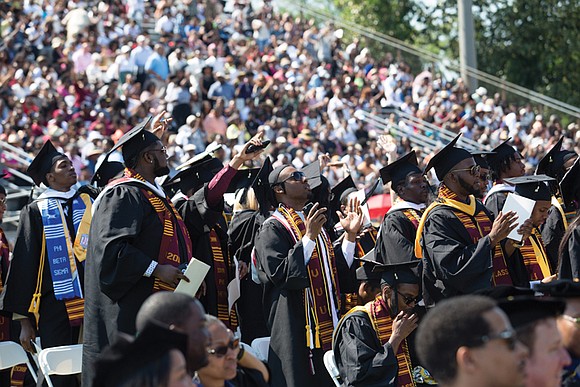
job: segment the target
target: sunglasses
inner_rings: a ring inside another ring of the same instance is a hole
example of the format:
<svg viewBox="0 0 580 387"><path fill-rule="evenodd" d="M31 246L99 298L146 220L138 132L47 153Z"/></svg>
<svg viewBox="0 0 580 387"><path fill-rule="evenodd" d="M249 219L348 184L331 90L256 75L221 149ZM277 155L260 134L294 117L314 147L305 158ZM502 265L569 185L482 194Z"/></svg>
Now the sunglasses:
<svg viewBox="0 0 580 387"><path fill-rule="evenodd" d="M472 176L479 176L479 175L481 168L480 166L476 164L468 168L460 169L456 169L449 172L453 172L464 171L469 171Z"/></svg>
<svg viewBox="0 0 580 387"><path fill-rule="evenodd" d="M215 356L218 358L224 357L227 353L229 349L234 350L238 349L240 344L240 340L238 337L234 337L227 345L221 346L214 348L207 348L207 353L211 355Z"/></svg>
<svg viewBox="0 0 580 387"><path fill-rule="evenodd" d="M485 344L493 340L499 339L505 342L510 351L516 350L515 349L518 341L516 332L512 328L507 330L503 331L496 334L492 334L483 336L480 339L483 344Z"/></svg>
<svg viewBox="0 0 580 387"><path fill-rule="evenodd" d="M277 183L278 184L282 184L289 180L293 180L299 182L299 181L303 181L306 177L305 173L300 171L295 171L288 177L282 181Z"/></svg>
<svg viewBox="0 0 580 387"><path fill-rule="evenodd" d="M580 325L580 317L574 317L567 315L562 315L562 318L577 325Z"/></svg>
<svg viewBox="0 0 580 387"><path fill-rule="evenodd" d="M421 296L413 297L406 296L400 293L397 293L403 298L405 305L407 305L407 306L413 303L417 304L421 301L422 297Z"/></svg>

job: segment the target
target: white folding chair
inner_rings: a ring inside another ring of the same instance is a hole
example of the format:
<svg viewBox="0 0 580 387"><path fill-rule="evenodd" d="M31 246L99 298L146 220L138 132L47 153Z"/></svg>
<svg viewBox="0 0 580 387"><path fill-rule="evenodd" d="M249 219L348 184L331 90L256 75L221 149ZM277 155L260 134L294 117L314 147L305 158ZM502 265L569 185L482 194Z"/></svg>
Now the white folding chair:
<svg viewBox="0 0 580 387"><path fill-rule="evenodd" d="M336 387L340 387L341 385L339 378L340 380L340 375L338 369L336 365L334 354L332 350L330 350L324 353L323 360L324 364L334 383Z"/></svg>
<svg viewBox="0 0 580 387"><path fill-rule="evenodd" d="M270 341L270 337L263 337L261 338L257 338L252 341L251 346L259 359L265 362L269 361L268 360L269 345Z"/></svg>
<svg viewBox="0 0 580 387"><path fill-rule="evenodd" d="M35 371L30 362L25 350L18 344L14 342L10 341L0 342L0 370L8 369L20 364L26 364L35 382L37 381L37 376Z"/></svg>
<svg viewBox="0 0 580 387"><path fill-rule="evenodd" d="M42 373L49 387L53 387L49 375L71 375L81 373L82 369L82 344L78 344L76 345L62 346L43 349L38 355L40 372Z"/></svg>

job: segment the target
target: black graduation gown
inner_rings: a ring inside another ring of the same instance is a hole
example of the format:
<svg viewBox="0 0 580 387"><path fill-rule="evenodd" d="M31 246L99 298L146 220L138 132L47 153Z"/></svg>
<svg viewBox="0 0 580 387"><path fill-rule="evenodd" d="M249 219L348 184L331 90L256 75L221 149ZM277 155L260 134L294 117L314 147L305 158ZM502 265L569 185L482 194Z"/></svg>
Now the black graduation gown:
<svg viewBox="0 0 580 387"><path fill-rule="evenodd" d="M423 250L423 296L427 307L443 299L458 295L472 293L478 290L492 287L493 268L492 264L493 252L489 236L484 236L477 243L473 243L469 233L450 207L440 205L432 209L427 216L422 235L421 243ZM514 262L506 258L506 264L512 280L521 269L514 267ZM481 203L477 201L475 216L481 211L485 211L493 221L493 217Z"/></svg>
<svg viewBox="0 0 580 387"><path fill-rule="evenodd" d="M163 232L163 226L155 210L141 191L143 185L136 183L125 183L106 189L95 209L89 237L89 245L87 254L85 292L85 320L83 358L83 386L90 387L93 375L92 364L102 349L114 340L118 331L135 335L135 318L143 302L153 293L154 277L143 277L152 260L157 261ZM185 242L180 242L182 261L186 260ZM167 206L169 200L159 197ZM178 238L185 238L180 233L178 228Z"/></svg>
<svg viewBox="0 0 580 387"><path fill-rule="evenodd" d="M509 191L499 191L493 193L485 199L484 203L486 208L493 214L494 218L498 216L499 212L502 210L508 195Z"/></svg>
<svg viewBox="0 0 580 387"><path fill-rule="evenodd" d="M335 335L335 340L333 344L333 350L337 366L344 386L379 387L396 386L398 367L397 357L389 343L381 344L367 314L361 311L356 311L347 316L342 323L340 329Z"/></svg>
<svg viewBox="0 0 580 387"><path fill-rule="evenodd" d="M29 307L37 284L37 275L40 265L40 259L42 247L43 223L37 199L24 207L21 211L16 240L4 297L4 310L29 317L32 323L36 321L34 315L28 312ZM49 263L45 260L42 276L42 281L38 328L38 333L43 348L75 344L79 342L80 327L70 327L65 301L55 299ZM95 198L99 191L89 186L82 186L70 199L61 201L71 239L73 242L76 236L72 218L72 201L82 193L86 193ZM56 385L65 386L76 385L76 378L66 377L57 377L53 379ZM82 288L84 285L84 266L77 261L77 268Z"/></svg>
<svg viewBox="0 0 580 387"><path fill-rule="evenodd" d="M558 250L563 237L566 231L561 213L553 204L548 211L548 217L545 223L540 227L542 239L544 242L544 246L549 259L551 267L554 268L558 267Z"/></svg>
<svg viewBox="0 0 580 387"><path fill-rule="evenodd" d="M312 350L315 375L309 375L309 350L306 345L305 326L305 317L302 290L310 286L307 268L305 264L302 241L295 244L293 238L280 222L270 219L263 224L256 239L255 250L260 272L260 280L265 284L263 304L268 317L268 327L271 333L270 348L268 362L271 372L271 386L279 387L333 386L333 383L323 364L323 349ZM340 284L349 273L349 269L340 248L335 250L336 261Z"/></svg>
<svg viewBox="0 0 580 387"><path fill-rule="evenodd" d="M217 289L215 281L214 266L212 251L210 241L210 230L215 230L219 240L226 267L227 283L233 279L234 271L232 265L233 261L229 260L228 249L227 225L223 214L224 208L223 198L218 205L214 207L210 207L206 200L207 184L206 185L197 191L186 201L181 204L178 210L182 217L188 230L191 240L193 248L193 257L202 261L210 266L210 268L205 278L206 292L200 299L207 313L217 316Z"/></svg>
<svg viewBox="0 0 580 387"><path fill-rule="evenodd" d="M269 335L263 306L261 301L263 290L263 286L254 282L250 273L240 280L240 297L237 302L237 310L243 342L251 343L256 338L261 337L265 337ZM235 256L238 260L246 263L250 269L251 252L254 246L255 238L258 232L260 225L264 222L264 218L258 211L250 210L244 210L234 214L228 229L228 241L230 256Z"/></svg>
<svg viewBox="0 0 580 387"><path fill-rule="evenodd" d="M574 280L580 278L580 227L575 227L571 232L570 236L562 250L562 252L558 268L558 275L559 279L567 279Z"/></svg>

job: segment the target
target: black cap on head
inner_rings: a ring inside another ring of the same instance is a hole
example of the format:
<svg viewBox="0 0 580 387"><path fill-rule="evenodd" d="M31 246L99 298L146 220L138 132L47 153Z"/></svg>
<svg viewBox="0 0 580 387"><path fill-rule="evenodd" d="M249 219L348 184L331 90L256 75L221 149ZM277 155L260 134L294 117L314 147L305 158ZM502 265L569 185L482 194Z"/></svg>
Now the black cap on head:
<svg viewBox="0 0 580 387"><path fill-rule="evenodd" d="M471 153L477 165L478 165L482 168L490 170L490 166L487 160L488 157L495 154L495 152L489 151L472 151Z"/></svg>
<svg viewBox="0 0 580 387"><path fill-rule="evenodd" d="M516 186L515 191L518 195L534 200L551 201L551 192L546 182L553 181L556 179L545 175L532 175L530 176L525 176L514 178L504 179L505 182Z"/></svg>
<svg viewBox="0 0 580 387"><path fill-rule="evenodd" d="M415 150L410 152L397 160L380 169L380 174L383 184L387 184L388 182L392 182L392 186L393 188L405 181L410 174L421 174L422 172L418 165L418 163Z"/></svg>
<svg viewBox="0 0 580 387"><path fill-rule="evenodd" d="M434 168L438 179L441 181L455 166L465 159L472 158L472 155L467 150L454 147L461 135L460 133L448 144L436 154L432 157L424 171L425 174L432 168Z"/></svg>
<svg viewBox="0 0 580 387"><path fill-rule="evenodd" d="M560 280L556 280L546 283L539 283L533 288L537 291L545 295L548 295L552 297L563 298L580 298L580 282L576 282L571 280L566 280L562 279Z"/></svg>
<svg viewBox="0 0 580 387"><path fill-rule="evenodd" d="M152 118L150 115L149 117L124 134L113 147L110 152L112 152L122 146L122 152L125 162L132 160L144 149L153 144L161 140L154 134L146 129L148 127Z"/></svg>
<svg viewBox="0 0 580 387"><path fill-rule="evenodd" d="M239 169L232 179L226 191L228 193L233 193L240 189L249 188L258 175L259 169L257 168L250 168L246 169Z"/></svg>
<svg viewBox="0 0 580 387"><path fill-rule="evenodd" d="M274 202L272 190L268 181L268 175L273 171L270 158L266 157L263 164L251 185L253 189L257 199L261 214L267 215L270 209L271 205L275 204Z"/></svg>
<svg viewBox="0 0 580 387"><path fill-rule="evenodd" d="M176 349L182 352L187 360L187 345L188 339L187 335L177 332L153 323L149 323L138 335L135 339L125 335L120 336L115 343L105 349L100 355L95 364L95 377L93 382L93 386L100 387L119 385L126 380L128 380L141 369L160 359L172 349Z"/></svg>
<svg viewBox="0 0 580 387"><path fill-rule="evenodd" d="M495 170L498 170L501 163L503 161L509 157L513 156L517 151L510 145L508 143L512 139L511 137L506 140L493 149L494 154L488 156L487 160L491 168Z"/></svg>
<svg viewBox="0 0 580 387"><path fill-rule="evenodd" d="M498 305L507 315L513 327L517 329L526 325L543 319L552 317L555 318L561 315L565 309L565 302L554 299L540 298L529 296L517 296L498 301Z"/></svg>
<svg viewBox="0 0 580 387"><path fill-rule="evenodd" d="M38 187L42 183L46 183L46 175L51 171L52 167L57 160L61 158L66 158L67 156L57 150L50 140L46 141L41 149L28 167L27 173Z"/></svg>
<svg viewBox="0 0 580 387"><path fill-rule="evenodd" d="M476 291L474 294L483 295L492 298L496 300L506 299L510 297L523 296L534 296L534 291L529 288L510 286L512 285L498 285L493 287Z"/></svg>
<svg viewBox="0 0 580 387"><path fill-rule="evenodd" d="M345 196L357 191L355 183L351 176L352 175L348 175L331 189L332 196L332 200L330 202L330 207L329 211L333 214L341 209L341 203Z"/></svg>
<svg viewBox="0 0 580 387"><path fill-rule="evenodd" d="M320 163L321 162L317 161L315 162L303 167L301 170L305 175L307 179L309 186L311 190L317 187L322 184Z"/></svg>
<svg viewBox="0 0 580 387"><path fill-rule="evenodd" d="M377 271L373 271L375 267L381 263L376 262L375 249L372 249L369 253L365 254L365 256L361 258L356 258L362 265L356 269L356 279L359 281L366 281L375 280L377 281L381 279L381 273Z"/></svg>
<svg viewBox="0 0 580 387"><path fill-rule="evenodd" d="M192 189L198 188L205 183L209 182L215 175L218 172L223 168L223 163L218 159L210 156L208 157L200 157L196 163L192 163L185 169L183 169L165 183L164 188L178 183L179 188L183 194L185 194Z"/></svg>
<svg viewBox="0 0 580 387"><path fill-rule="evenodd" d="M562 136L559 140L544 156L539 162L535 174L544 174L558 179L562 178L561 174L563 169L564 164L570 159L575 156L576 156L576 152L561 149L564 137Z"/></svg>
<svg viewBox="0 0 580 387"><path fill-rule="evenodd" d="M376 266L374 270L377 272L381 273L381 285L387 284L393 288L402 283L413 284L419 284L419 279L413 271L412 269L416 267L420 262L418 259L409 262L390 264L381 264Z"/></svg>
<svg viewBox="0 0 580 387"><path fill-rule="evenodd" d="M273 169L268 176L268 181L271 187L272 186L273 186L280 183L279 178L280 173L285 169L292 166L289 164L284 164Z"/></svg>
<svg viewBox="0 0 580 387"><path fill-rule="evenodd" d="M91 180L91 184L95 185L95 183L97 187L102 187L106 186L111 179L118 177L121 175L125 168L124 164L120 162L116 161L110 161L105 159L100 165L98 169L95 172Z"/></svg>
<svg viewBox="0 0 580 387"><path fill-rule="evenodd" d="M569 206L575 201L580 201L580 157L574 163L572 167L568 170L562 179L560 183L560 190L565 206Z"/></svg>

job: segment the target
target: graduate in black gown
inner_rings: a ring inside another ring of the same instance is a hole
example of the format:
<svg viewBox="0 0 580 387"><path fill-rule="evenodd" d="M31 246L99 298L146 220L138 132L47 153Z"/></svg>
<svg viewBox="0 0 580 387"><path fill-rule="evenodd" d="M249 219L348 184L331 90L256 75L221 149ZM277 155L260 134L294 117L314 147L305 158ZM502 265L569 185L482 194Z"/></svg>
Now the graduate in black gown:
<svg viewBox="0 0 580 387"><path fill-rule="evenodd" d="M95 201L93 221L90 232L86 268L86 306L83 354L83 386L90 387L93 374L92 365L100 351L114 340L118 332L135 334L135 319L139 309L147 297L157 290L173 290L181 279L186 279L179 266L189 262L192 256L192 247L183 221L160 186L154 178L166 175L169 171L165 149L159 138L145 129L150 120L146 120L122 136L112 151L121 146L126 167L125 176L110 183Z"/></svg>
<svg viewBox="0 0 580 387"><path fill-rule="evenodd" d="M503 208L508 193L514 191L514 187L504 182L504 178L511 178L523 176L525 173L525 166L522 160L522 157L518 151L507 143L512 139L509 138L492 150L493 154L487 156L487 161L491 167L494 184L485 197L483 202L487 209L496 217Z"/></svg>
<svg viewBox="0 0 580 387"><path fill-rule="evenodd" d="M563 135L556 144L544 156L539 162L536 171L536 175L544 174L556 180L549 183L552 194L551 201L552 205L549 210L548 216L545 222L540 228L541 233L545 246L547 252L551 260L551 264L553 268L557 268L558 264L558 250L563 237L569 224L575 216L577 208L573 205L565 207L559 185L564 176L574 163L578 157L575 152L561 149L564 138Z"/></svg>
<svg viewBox="0 0 580 387"><path fill-rule="evenodd" d="M479 168L468 151L454 147L460 135L434 156L427 166L425 171L434 168L438 178L442 182L437 199L424 213L419 226L415 246L416 257L423 258L423 294L426 306L430 306L445 298L467 293L501 284L513 285L511 262L505 258L512 255L515 248L510 242L505 256L500 243L516 225L513 212L498 216L494 222L492 214L473 196L480 190ZM527 221L519 228L522 233L530 227L531 221Z"/></svg>
<svg viewBox="0 0 580 387"><path fill-rule="evenodd" d="M381 294L374 300L353 309L340 320L333 337L333 351L343 386L415 386L419 380L423 384L427 373L419 367L415 371L416 361L410 355L410 346L407 339L417 326L419 317L415 310L417 302L421 299L420 292L419 279L411 269L418 266L419 260L396 264L378 265L375 271L381 270ZM414 372L424 379L413 378Z"/></svg>
<svg viewBox="0 0 580 387"><path fill-rule="evenodd" d="M193 256L209 265L210 269L205 278L205 291L200 295L200 299L207 313L211 314L219 318L230 329L235 330L238 325L237 315L234 310L228 311L228 299L227 286L236 274L233 259L229 252L227 231L228 227L224 212L224 201L223 197L238 172L246 163L258 158L262 151L246 153L247 148L253 145L261 145L263 133L259 131L224 168L218 158L212 158L206 162L189 166L182 178L189 187L181 186L182 194L187 195L187 200L178 205L178 209L187 227L194 249Z"/></svg>
<svg viewBox="0 0 580 387"><path fill-rule="evenodd" d="M559 251L558 274L559 278L564 279L576 280L580 279L580 217L576 217L570 225L563 236ZM560 188L565 206L577 208L580 201L580 159L577 159L573 166L569 169L560 183Z"/></svg>
<svg viewBox="0 0 580 387"><path fill-rule="evenodd" d="M397 195L399 199L386 214L380 228L380 232L377 242L377 261L390 264L407 262L417 260L414 251L414 246L417 229L429 195L429 187L418 164L415 151L413 151L384 167L380 171L383 184L391 183L391 188ZM420 264L416 275L421 276Z"/></svg>
<svg viewBox="0 0 580 387"><path fill-rule="evenodd" d="M268 363L272 376L271 385L276 387L291 386L333 386L332 381L323 364L323 353L331 348L332 332L340 316L337 295L340 289L340 274L349 272L353 262L356 235L362 224L362 212L356 200L351 201L343 213L339 213L339 220L346 232L344 242L339 249L333 249L329 236L324 230L326 208L320 208L318 203L302 212L311 197L311 191L304 174L288 164L273 169L269 176L269 181L279 206L272 216L264 222L256 239L255 251L257 275L264 286L264 306L268 314L268 325L271 335Z"/></svg>
<svg viewBox="0 0 580 387"><path fill-rule="evenodd" d="M37 186L43 184L48 187L36 200L27 205L22 209L9 273L6 284L4 303L4 310L12 312L14 320L19 321L21 328L20 343L28 352L35 352L31 342L38 335L41 340L41 347L46 348L79 343L79 336L83 318L83 295L84 265L92 201L98 192L90 187L86 186L79 190L72 187L78 182L75 170L69 158L57 151L51 142L47 141L26 171L33 179ZM76 385L76 377L54 377L55 385L64 386ZM33 298L38 308L33 310ZM50 239L46 238L46 234L51 235ZM55 292L55 280L58 285Z"/></svg>

